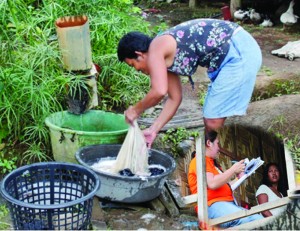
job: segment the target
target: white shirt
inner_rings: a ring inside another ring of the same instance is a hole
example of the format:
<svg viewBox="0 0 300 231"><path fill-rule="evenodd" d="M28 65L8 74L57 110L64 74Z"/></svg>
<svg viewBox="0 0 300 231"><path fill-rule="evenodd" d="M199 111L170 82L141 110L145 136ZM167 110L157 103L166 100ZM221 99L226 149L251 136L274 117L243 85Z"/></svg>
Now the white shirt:
<svg viewBox="0 0 300 231"><path fill-rule="evenodd" d="M268 202L275 201L279 199L281 199L281 197L279 197L267 186L263 184L258 188L258 189L256 193L256 197L261 194L266 194L268 197ZM283 207L280 207L269 210L272 214L274 216L276 216L280 214L286 210L286 206L281 206ZM284 196L281 194L280 192L281 196Z"/></svg>

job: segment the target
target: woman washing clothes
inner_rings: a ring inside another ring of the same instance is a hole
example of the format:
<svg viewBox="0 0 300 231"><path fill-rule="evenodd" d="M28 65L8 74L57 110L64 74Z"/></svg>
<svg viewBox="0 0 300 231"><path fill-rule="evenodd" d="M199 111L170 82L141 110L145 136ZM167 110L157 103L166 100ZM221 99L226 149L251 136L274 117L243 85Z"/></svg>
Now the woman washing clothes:
<svg viewBox="0 0 300 231"><path fill-rule="evenodd" d="M126 121L131 124L147 109L158 104L167 93L168 97L161 113L149 128L143 131L149 148L160 130L175 114L182 100L182 91L181 82L179 76L188 76L193 85L192 76L195 72L198 66L206 67L211 83L208 89L203 109L203 116L206 130L216 129L224 125L226 117L245 114L254 88L257 73L260 68L262 60L261 51L256 41L250 34L237 24L229 21L213 19L196 19L190 21L184 22L163 32L152 38L139 32L130 32L122 37L118 45L118 59L121 61L150 76L151 82L151 88L144 98L134 105L129 107L125 112Z"/></svg>
<svg viewBox="0 0 300 231"><path fill-rule="evenodd" d="M244 159L234 164L232 167L225 171L223 171L217 161L219 153L219 141L217 135L219 134L215 131L210 131L205 133L205 144L206 166L207 192L208 216L209 219L212 219L225 216L233 213L241 211L246 209L239 206L235 203L233 193L231 189L230 184L236 181L230 181L233 176L237 176L239 179L244 173L245 168ZM195 156L190 163L188 173L188 183L192 194L197 193L197 179L196 160ZM220 224L220 228L227 228L232 227L249 222L255 220L261 219L264 217L259 214L256 214L249 216L224 223Z"/></svg>

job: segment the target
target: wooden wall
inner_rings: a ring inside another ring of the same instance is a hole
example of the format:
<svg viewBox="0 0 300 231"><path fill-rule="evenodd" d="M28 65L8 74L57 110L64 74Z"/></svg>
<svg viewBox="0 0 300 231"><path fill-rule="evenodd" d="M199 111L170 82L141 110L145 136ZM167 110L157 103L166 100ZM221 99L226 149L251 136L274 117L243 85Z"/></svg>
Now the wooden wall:
<svg viewBox="0 0 300 231"><path fill-rule="evenodd" d="M278 163L285 183L287 180L283 144L273 135L261 130L250 127L243 127L239 125L234 125L229 127L225 127L219 130L219 139L220 141L221 153L218 159L221 166L225 170L232 166L231 160L240 160L246 158L250 159L260 157L265 161L264 165L270 162ZM262 178L263 170L263 165L257 171L249 177L234 193L237 201L247 202L252 206L257 204L255 196L255 193L259 186ZM287 185L284 186L287 190Z"/></svg>

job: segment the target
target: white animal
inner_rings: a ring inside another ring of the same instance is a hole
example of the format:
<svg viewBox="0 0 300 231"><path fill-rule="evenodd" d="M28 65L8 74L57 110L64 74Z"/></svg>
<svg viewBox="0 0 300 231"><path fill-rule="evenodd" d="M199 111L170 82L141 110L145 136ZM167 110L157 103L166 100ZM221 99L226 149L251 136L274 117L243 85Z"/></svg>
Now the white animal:
<svg viewBox="0 0 300 231"><path fill-rule="evenodd" d="M234 12L234 18L241 21L245 20L249 18L249 11L244 11L240 9Z"/></svg>
<svg viewBox="0 0 300 231"><path fill-rule="evenodd" d="M280 21L285 25L291 25L296 23L298 19L298 16L293 14L293 8L295 4L294 0L292 0L289 5L289 7L287 11L283 13L280 17Z"/></svg>
<svg viewBox="0 0 300 231"><path fill-rule="evenodd" d="M255 9L251 9L250 12L249 16L251 21L255 23L257 23L261 21L261 16L257 11L256 13Z"/></svg>
<svg viewBox="0 0 300 231"><path fill-rule="evenodd" d="M265 27L272 27L273 26L273 22L269 19L264 19L264 20L260 25L260 26Z"/></svg>

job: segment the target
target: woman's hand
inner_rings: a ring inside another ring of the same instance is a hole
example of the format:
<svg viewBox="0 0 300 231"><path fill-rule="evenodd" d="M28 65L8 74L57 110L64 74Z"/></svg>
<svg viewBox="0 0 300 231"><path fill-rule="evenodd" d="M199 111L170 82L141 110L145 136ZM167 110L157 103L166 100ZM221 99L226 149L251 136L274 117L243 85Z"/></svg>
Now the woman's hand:
<svg viewBox="0 0 300 231"><path fill-rule="evenodd" d="M245 172L244 171L240 172L238 175L237 173L237 178L240 179L244 174L245 176Z"/></svg>
<svg viewBox="0 0 300 231"><path fill-rule="evenodd" d="M229 183L230 179L236 174L238 174L242 172L244 172L245 168L244 160L241 160L233 165L231 168L220 174L215 175L211 172L206 172L207 180L207 187L213 190L217 189L224 185L224 184Z"/></svg>
<svg viewBox="0 0 300 231"><path fill-rule="evenodd" d="M136 111L134 106L129 106L129 107L124 113L126 122L132 125L133 125L134 119L135 121L138 117L139 116L137 112Z"/></svg>
<svg viewBox="0 0 300 231"><path fill-rule="evenodd" d="M157 135L157 132L153 129L151 127L149 128L144 130L143 133L144 134L147 146L147 148L149 148L150 149L152 145L152 144L155 139Z"/></svg>
<svg viewBox="0 0 300 231"><path fill-rule="evenodd" d="M245 169L245 165L244 161L245 161L244 159L234 164L232 167L234 170L235 174L237 174L241 177L244 173Z"/></svg>

